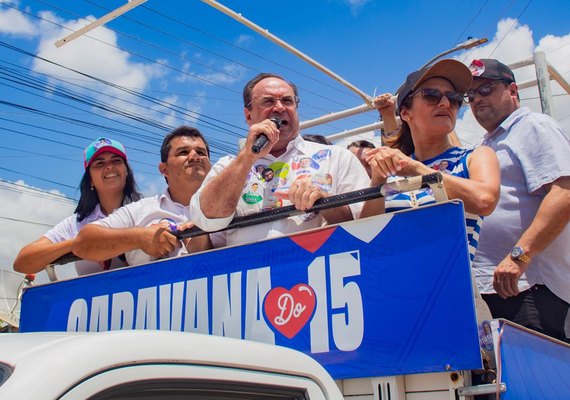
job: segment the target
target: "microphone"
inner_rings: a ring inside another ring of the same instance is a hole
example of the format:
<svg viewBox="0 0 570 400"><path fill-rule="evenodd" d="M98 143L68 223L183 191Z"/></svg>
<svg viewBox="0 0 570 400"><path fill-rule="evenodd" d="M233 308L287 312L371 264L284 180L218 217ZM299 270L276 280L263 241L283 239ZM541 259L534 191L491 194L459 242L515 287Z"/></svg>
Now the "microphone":
<svg viewBox="0 0 570 400"><path fill-rule="evenodd" d="M260 134L256 139L254 143L251 148L251 151L256 154L257 154L264 148L268 141L268 137L264 134ZM279 130L282 124L282 120L281 119L277 117L272 117L274 118L270 118L270 121L274 123L276 126Z"/></svg>

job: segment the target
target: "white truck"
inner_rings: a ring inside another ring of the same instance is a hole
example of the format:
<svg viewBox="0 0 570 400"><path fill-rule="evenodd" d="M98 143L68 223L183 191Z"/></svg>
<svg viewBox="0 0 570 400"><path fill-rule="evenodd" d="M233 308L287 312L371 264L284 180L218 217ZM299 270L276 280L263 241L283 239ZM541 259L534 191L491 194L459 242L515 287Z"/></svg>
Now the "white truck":
<svg viewBox="0 0 570 400"><path fill-rule="evenodd" d="M165 331L132 331L92 333L15 333L0 335L0 398L26 400L55 399L76 400L95 399L255 399L316 399L320 400L343 399L339 389L328 373L313 359L295 350L248 341L197 334Z"/></svg>

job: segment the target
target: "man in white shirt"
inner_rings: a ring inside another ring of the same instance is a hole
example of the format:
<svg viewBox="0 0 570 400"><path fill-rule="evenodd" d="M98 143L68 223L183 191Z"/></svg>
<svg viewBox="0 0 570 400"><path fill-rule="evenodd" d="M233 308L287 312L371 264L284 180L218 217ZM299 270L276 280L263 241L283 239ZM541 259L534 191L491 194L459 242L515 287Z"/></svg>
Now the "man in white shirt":
<svg viewBox="0 0 570 400"><path fill-rule="evenodd" d="M211 167L209 156L209 147L204 137L196 128L181 126L166 136L161 147L161 161L158 168L168 183L168 187L163 194L143 199L120 208L106 218L87 225L80 232L74 244L73 253L87 260L104 260L125 253L128 265L136 265L149 262L155 259L175 256L208 248L210 244L208 234L188 240L184 245L172 234L173 230L187 228L190 217L188 206L191 197L200 186Z"/></svg>
<svg viewBox="0 0 570 400"><path fill-rule="evenodd" d="M240 216L292 204L299 210L306 210L312 207L316 200L327 196L369 187L369 179L362 165L349 151L339 146L329 146L306 141L299 135L298 98L296 86L277 75L264 73L258 75L246 84L243 91L244 113L249 129L245 145L236 156L224 157L215 164L201 187L192 198L190 209L195 224L205 231L216 231L227 227L235 215ZM226 237L224 242L213 241L214 247L255 241L358 218L362 204L353 204L315 213L305 214L237 230L232 230L216 237ZM251 149L259 135L265 135L269 142L257 154ZM266 180L261 172L265 171L265 176L269 176L267 169L273 170L272 178ZM269 119L278 118L282 121L280 128Z"/></svg>

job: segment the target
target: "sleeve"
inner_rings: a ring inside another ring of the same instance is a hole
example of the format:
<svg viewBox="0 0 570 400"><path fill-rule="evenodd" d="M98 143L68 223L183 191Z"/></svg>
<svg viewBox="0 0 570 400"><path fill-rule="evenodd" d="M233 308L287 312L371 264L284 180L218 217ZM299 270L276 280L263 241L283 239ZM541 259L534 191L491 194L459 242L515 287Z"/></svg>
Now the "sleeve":
<svg viewBox="0 0 570 400"><path fill-rule="evenodd" d="M370 179L366 171L356 156L349 151L349 150L338 147L340 148L336 149L339 153L338 162L336 166L336 173L337 177L336 194L341 194L370 187ZM354 219L358 219L360 215L363 206L363 202L359 202L348 205L351 211Z"/></svg>
<svg viewBox="0 0 570 400"><path fill-rule="evenodd" d="M204 188L209 182L220 174L224 169L228 167L232 159L231 157L224 157L217 162L211 169L198 190L191 198L189 210L192 222L201 229L208 232L216 231L227 227L234 218L235 212L229 216L224 218L207 218L202 211L200 200L200 196Z"/></svg>
<svg viewBox="0 0 570 400"><path fill-rule="evenodd" d="M545 185L553 182L561 177L570 176L570 142L568 136L557 122L548 116L538 115L533 114L528 118L534 118L529 128L524 134L517 138L515 145L517 147L516 154L518 158L526 180L529 193L533 193Z"/></svg>
<svg viewBox="0 0 570 400"><path fill-rule="evenodd" d="M53 243L58 243L67 240L75 238L77 236L78 230L77 215L73 214L60 222L47 232L43 236L45 237Z"/></svg>

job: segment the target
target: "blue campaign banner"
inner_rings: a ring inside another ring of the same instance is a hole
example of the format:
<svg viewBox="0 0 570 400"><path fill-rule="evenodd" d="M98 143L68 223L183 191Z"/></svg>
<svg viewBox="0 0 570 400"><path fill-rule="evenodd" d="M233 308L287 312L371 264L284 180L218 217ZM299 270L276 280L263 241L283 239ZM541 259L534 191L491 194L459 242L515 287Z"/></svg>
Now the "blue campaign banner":
<svg viewBox="0 0 570 400"><path fill-rule="evenodd" d="M25 293L22 300L21 331L97 331L127 329L155 329L188 331L260 341L294 348L310 355L323 365L334 378L353 378L481 368L481 360L462 203L448 202L442 204L350 222L310 232L102 273L30 288Z"/></svg>

